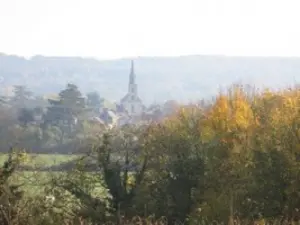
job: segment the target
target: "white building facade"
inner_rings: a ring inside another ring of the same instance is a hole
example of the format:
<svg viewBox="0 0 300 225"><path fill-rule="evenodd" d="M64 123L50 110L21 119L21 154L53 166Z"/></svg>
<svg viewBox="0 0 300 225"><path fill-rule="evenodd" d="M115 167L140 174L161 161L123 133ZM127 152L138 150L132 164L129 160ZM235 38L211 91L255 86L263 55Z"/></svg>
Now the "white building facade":
<svg viewBox="0 0 300 225"><path fill-rule="evenodd" d="M144 106L141 100L138 95L138 87L136 83L136 77L134 69L134 63L135 62L131 61L131 68L129 77L128 92L121 100L120 102L121 104L124 108L129 116L137 116L141 115L144 110Z"/></svg>

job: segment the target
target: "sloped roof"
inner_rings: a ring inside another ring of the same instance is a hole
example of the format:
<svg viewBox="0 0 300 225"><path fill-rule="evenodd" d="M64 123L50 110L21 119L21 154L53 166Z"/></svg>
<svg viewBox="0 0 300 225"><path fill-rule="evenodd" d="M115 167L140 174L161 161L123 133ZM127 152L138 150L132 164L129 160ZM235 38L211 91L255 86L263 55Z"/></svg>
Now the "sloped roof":
<svg viewBox="0 0 300 225"><path fill-rule="evenodd" d="M108 115L109 116L113 119L117 118L118 117L113 111L109 110L107 111Z"/></svg>
<svg viewBox="0 0 300 225"><path fill-rule="evenodd" d="M104 108L106 108L116 110L117 107L116 104L109 101L105 99L103 99L101 107Z"/></svg>
<svg viewBox="0 0 300 225"><path fill-rule="evenodd" d="M90 118L89 121L92 122L92 121L97 122L100 124L106 125L105 124L105 122L100 118L95 116L95 117Z"/></svg>

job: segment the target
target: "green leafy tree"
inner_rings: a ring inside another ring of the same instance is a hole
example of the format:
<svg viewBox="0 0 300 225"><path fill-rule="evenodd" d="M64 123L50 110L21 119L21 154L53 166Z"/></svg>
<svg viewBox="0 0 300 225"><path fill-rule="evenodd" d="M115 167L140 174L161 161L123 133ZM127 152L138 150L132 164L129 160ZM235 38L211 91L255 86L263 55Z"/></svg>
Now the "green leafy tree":
<svg viewBox="0 0 300 225"><path fill-rule="evenodd" d="M9 178L13 175L20 164L21 160L24 155L21 153L17 153L11 148L8 158L0 170L0 205L1 203L0 220L1 224L5 225L16 224L19 220L20 215L18 215L18 204L20 200L21 200L23 196L23 192L19 190L21 185L15 185L10 183Z"/></svg>
<svg viewBox="0 0 300 225"><path fill-rule="evenodd" d="M49 100L50 105L51 105L48 109L46 116L45 114L45 119L44 128L49 125L53 125L58 127L61 129L62 133L60 142L63 143L65 137L72 135L73 132L76 131L76 127L85 111L85 103L80 91L79 91L77 86L72 84L68 84L65 90L62 90L59 94L59 100Z"/></svg>
<svg viewBox="0 0 300 225"><path fill-rule="evenodd" d="M134 205L134 199L138 197L140 186L141 188L148 166L148 155L142 149L137 137L138 133L128 128L127 130L103 135L101 140L101 144L97 147L93 148L79 165L74 173L83 175L80 179L86 179L88 175L84 172L91 170L98 171L93 174L94 179L98 177L97 182L102 179L103 186L107 189L108 198L97 198L91 195L90 191L85 188L87 184L83 182L70 183L70 180L61 181L57 185L70 193L80 200L82 204L80 212L85 214L85 218L89 217L90 220L98 223L110 218L116 222L120 222L122 216L131 217L137 216ZM107 202L106 207L104 202Z"/></svg>
<svg viewBox="0 0 300 225"><path fill-rule="evenodd" d="M99 109L101 107L103 100L104 99L101 99L99 94L96 92L91 92L87 94L87 106L94 109Z"/></svg>
<svg viewBox="0 0 300 225"><path fill-rule="evenodd" d="M18 113L18 120L22 126L27 127L27 126L29 123L34 121L34 111L30 109L25 108L21 108Z"/></svg>
<svg viewBox="0 0 300 225"><path fill-rule="evenodd" d="M199 135L197 129L198 120L202 115L193 115L188 113L184 113L173 120L165 121L165 123L154 126L153 130L149 130L146 147L152 150L152 163L154 174L152 178L156 180L151 185L150 192L155 196L156 202L155 204L158 210L153 212L158 216L167 216L169 223L182 222L186 220L197 204L202 202L203 192L205 177L205 158L199 140Z"/></svg>

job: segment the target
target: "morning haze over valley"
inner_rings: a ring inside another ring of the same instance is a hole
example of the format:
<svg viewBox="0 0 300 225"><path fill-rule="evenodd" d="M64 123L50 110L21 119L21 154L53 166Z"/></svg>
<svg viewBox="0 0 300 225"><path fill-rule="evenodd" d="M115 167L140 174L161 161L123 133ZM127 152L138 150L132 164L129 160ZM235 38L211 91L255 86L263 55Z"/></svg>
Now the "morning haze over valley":
<svg viewBox="0 0 300 225"><path fill-rule="evenodd" d="M299 0L87 0L0 0L0 225L223 225L300 225L300 57Z"/></svg>
<svg viewBox="0 0 300 225"><path fill-rule="evenodd" d="M136 76L140 96L147 105L157 102L161 103L170 100L176 100L182 102L196 101L200 98L210 98L221 89L224 89L235 83L252 85L258 88L266 87L271 88L281 88L293 85L300 81L300 57L257 57L210 55L196 55L165 57L140 57L109 60L98 60L95 58L73 57L57 57L35 56L28 59L20 56L1 53L0 58L1 92L8 94L12 94L12 85L19 84L24 84L33 91L42 95L47 95L55 93L65 87L66 83L74 83L85 93L92 91L97 91L101 96L112 102L119 101L127 92L127 86L130 69L131 60L134 60Z"/></svg>

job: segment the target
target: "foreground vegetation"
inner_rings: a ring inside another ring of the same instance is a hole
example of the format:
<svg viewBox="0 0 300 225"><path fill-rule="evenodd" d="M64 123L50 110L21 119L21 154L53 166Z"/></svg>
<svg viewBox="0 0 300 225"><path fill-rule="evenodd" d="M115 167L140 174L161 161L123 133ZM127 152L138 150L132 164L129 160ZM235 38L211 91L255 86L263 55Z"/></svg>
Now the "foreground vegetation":
<svg viewBox="0 0 300 225"><path fill-rule="evenodd" d="M239 86L235 86L225 93L220 93L213 101L181 107L177 113L161 122L139 127L131 126L105 131L94 132L83 154L64 161L73 160L72 169L59 172L21 171L17 169L28 159L28 155L19 151L11 152L0 173L2 188L0 194L1 209L0 214L1 224L13 225L28 224L105 224L111 222L117 224L174 224L178 223L193 224L272 224L291 224L299 222L300 196L300 89L295 88L272 92L267 90L261 92L246 90Z"/></svg>

